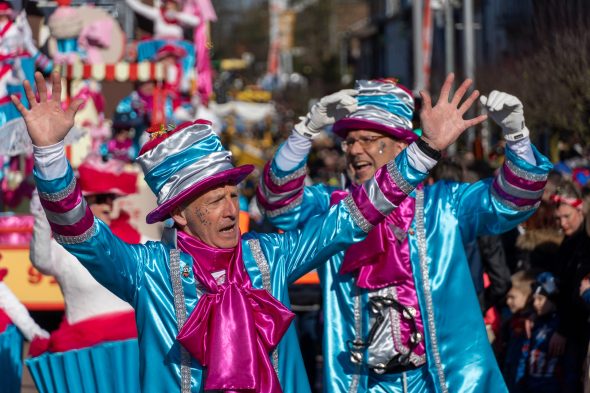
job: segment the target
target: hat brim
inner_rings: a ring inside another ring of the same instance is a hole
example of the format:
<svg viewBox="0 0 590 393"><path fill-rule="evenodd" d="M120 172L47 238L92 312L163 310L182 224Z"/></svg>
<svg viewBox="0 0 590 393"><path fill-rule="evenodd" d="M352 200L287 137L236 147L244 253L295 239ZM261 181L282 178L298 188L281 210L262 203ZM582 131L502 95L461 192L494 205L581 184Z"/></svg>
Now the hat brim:
<svg viewBox="0 0 590 393"><path fill-rule="evenodd" d="M380 123L364 119L352 118L344 118L337 121L334 125L332 131L341 138L345 138L349 131L364 130L370 130L380 132L391 136L404 142L411 143L418 139L418 135L411 130L395 127L389 127Z"/></svg>
<svg viewBox="0 0 590 393"><path fill-rule="evenodd" d="M149 213L146 217L146 222L150 224L166 220L174 208L194 198L203 192L216 186L229 183L237 185L247 177L255 168L253 165L245 165L223 171L200 181L192 185L175 197L168 200Z"/></svg>

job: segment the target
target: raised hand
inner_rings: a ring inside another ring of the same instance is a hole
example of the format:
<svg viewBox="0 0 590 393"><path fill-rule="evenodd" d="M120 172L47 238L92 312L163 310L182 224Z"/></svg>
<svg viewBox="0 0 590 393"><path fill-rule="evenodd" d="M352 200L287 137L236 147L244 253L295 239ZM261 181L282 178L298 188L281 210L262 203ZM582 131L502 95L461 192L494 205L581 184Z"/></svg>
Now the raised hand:
<svg viewBox="0 0 590 393"><path fill-rule="evenodd" d="M312 107L306 117L300 117L301 121L295 125L294 130L300 134L308 138L313 139L318 136L322 129L327 126L333 124L338 120L355 111L357 107L357 101L356 96L359 93L353 89L345 89L324 97Z"/></svg>
<svg viewBox="0 0 590 393"><path fill-rule="evenodd" d="M480 99L481 103L485 106L490 116L502 129L506 140L512 141L516 141L529 135L528 129L525 125L524 111L522 102L515 96L495 90L490 93L489 98L483 95Z"/></svg>
<svg viewBox="0 0 590 393"><path fill-rule="evenodd" d="M439 150L443 150L453 143L468 128L474 126L484 121L488 117L484 114L472 119L462 119L465 114L480 95L476 89L461 105L459 105L472 82L469 78L463 82L449 101L450 93L454 78L454 74L450 73L447 77L443 85L436 105L432 108L431 97L427 92L423 91L420 92L423 102L423 107L420 115L423 133L422 138L433 148Z"/></svg>
<svg viewBox="0 0 590 393"><path fill-rule="evenodd" d="M61 82L59 73L55 72L51 73L52 87L52 92L51 99L47 99L47 86L42 74L39 72L35 72L35 81L39 97L38 101L29 82L26 79L23 84L26 96L30 104L30 109L25 108L22 102L15 95L11 95L11 100L24 118L28 133L34 145L39 147L53 145L63 140L74 124L74 117L84 100L78 99L72 101L68 108L64 111L61 106L60 100L61 94Z"/></svg>

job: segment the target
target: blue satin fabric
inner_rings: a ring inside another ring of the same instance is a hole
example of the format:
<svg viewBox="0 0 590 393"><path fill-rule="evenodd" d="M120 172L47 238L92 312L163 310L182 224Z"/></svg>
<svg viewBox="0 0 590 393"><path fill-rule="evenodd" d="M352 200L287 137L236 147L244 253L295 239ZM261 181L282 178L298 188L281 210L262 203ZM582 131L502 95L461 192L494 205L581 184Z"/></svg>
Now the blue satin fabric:
<svg viewBox="0 0 590 393"><path fill-rule="evenodd" d="M180 355L179 344L175 339L178 334L170 273L170 248L160 242L149 242L144 245L129 245L114 236L107 226L95 219L96 233L83 243L63 246L70 252L88 269L97 281L134 307L138 331L140 372L140 383L142 392L171 392L180 390ZM339 203L321 215L311 218L303 229L282 234L247 234L243 236L243 261L254 288L263 288L263 277L256 262L255 256L247 243L248 239L258 239L270 269L271 294L289 308L288 286L304 274L317 267L338 251L365 238L365 234L354 222L346 206ZM284 392L309 393L310 388L302 359L294 326L291 325L278 346L279 379ZM184 293L187 313L191 314L198 301L193 274L183 277L184 266L192 267L192 258L187 254L181 252L180 275ZM193 359L191 366L192 393L202 391L203 368ZM39 188L51 192L60 191L50 186L65 183L59 180L48 182L36 177ZM70 168L64 177L72 176Z"/></svg>
<svg viewBox="0 0 590 393"><path fill-rule="evenodd" d="M447 392L503 392L507 390L490 346L464 252L464 244L483 234L503 233L532 215L533 211L514 211L490 196L492 178L472 184L438 182L425 188L424 213L430 291L432 295L434 331ZM354 296L360 295L362 322L362 338L366 338L370 328L368 323L369 309L367 291L357 288L352 275L338 274L345 253L341 251L318 269L324 296L324 318L327 322L324 328L324 392L348 392L353 383L358 383L358 392L401 392L401 374L392 374L378 378L368 370L355 365L350 361L347 341L355 339ZM424 324L427 364L411 374L411 383L408 383L409 392L443 392L433 351L426 305L427 298L422 280L418 250L416 222L414 218L408 235L413 276ZM329 209L330 195L336 189L323 185L315 185L304 189L303 202L291 211L270 219L273 224L286 230L305 224L310 218ZM515 156L513 162L520 167L536 174L547 174L551 168L551 163L534 149L538 166L532 166ZM412 170L407 161L398 157L397 162L401 174L407 179Z"/></svg>
<svg viewBox="0 0 590 393"><path fill-rule="evenodd" d="M76 53L80 52L78 47L77 38L64 38L62 39L58 39L57 42L57 48L59 53Z"/></svg>
<svg viewBox="0 0 590 393"><path fill-rule="evenodd" d="M0 334L0 393L19 393L21 386L22 364L22 353L23 337L15 325L9 325L5 331Z"/></svg>
<svg viewBox="0 0 590 393"><path fill-rule="evenodd" d="M161 40L158 39L154 40L148 40L142 41L137 44L137 62L146 61L154 61L157 51L164 45L172 43L181 46L186 52L186 54L181 61L183 72L187 73L195 67L196 58L195 57L195 50L194 46L191 42L182 40Z"/></svg>
<svg viewBox="0 0 590 393"><path fill-rule="evenodd" d="M40 393L57 393L61 392L76 393L121 393L136 392L140 391L139 382L138 346L136 339L110 342L87 348L59 353L46 353L38 357L30 358L25 361L37 388Z"/></svg>

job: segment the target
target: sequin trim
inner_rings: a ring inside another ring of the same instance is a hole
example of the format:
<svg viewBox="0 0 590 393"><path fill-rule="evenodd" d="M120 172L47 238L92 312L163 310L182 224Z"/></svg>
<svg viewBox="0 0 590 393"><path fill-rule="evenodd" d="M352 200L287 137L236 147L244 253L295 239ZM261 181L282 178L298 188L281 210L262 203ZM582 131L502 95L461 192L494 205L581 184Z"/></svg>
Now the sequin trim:
<svg viewBox="0 0 590 393"><path fill-rule="evenodd" d="M96 222L94 222L90 228L80 235L74 236L66 236L58 234L53 232L54 239L60 244L77 244L82 243L88 240L95 235L97 228Z"/></svg>
<svg viewBox="0 0 590 393"><path fill-rule="evenodd" d="M524 189L511 184L507 181L503 174L504 171L502 170L499 176L495 180L500 188L507 193L516 197L520 198L533 199L540 199L545 189L543 189L536 191Z"/></svg>
<svg viewBox="0 0 590 393"><path fill-rule="evenodd" d="M524 179L531 181L546 181L548 174L537 174L529 172L519 167L511 161L505 161L505 165L507 165L509 169L513 172L518 176Z"/></svg>
<svg viewBox="0 0 590 393"><path fill-rule="evenodd" d="M174 303L178 330L180 331L186 321L186 307L183 287L182 285L180 263L180 253L178 249L170 249L170 269L171 279L174 296ZM187 350L182 345L180 346L181 356L181 393L190 393L191 389L191 372L190 367L191 357Z"/></svg>
<svg viewBox="0 0 590 393"><path fill-rule="evenodd" d="M266 291L270 294L272 294L271 280L270 273L270 268L267 260L261 248L260 243L258 239L252 239L247 241L257 266L261 273L263 286ZM272 359L273 367L277 376L279 376L278 359L278 345L271 355Z"/></svg>
<svg viewBox="0 0 590 393"><path fill-rule="evenodd" d="M281 215L290 211L301 204L303 200L303 194L302 194L286 206L277 209L271 210L267 210L262 208L260 204L260 202L258 205L266 216L270 218L272 218Z"/></svg>
<svg viewBox="0 0 590 393"><path fill-rule="evenodd" d="M491 185L492 196L502 204L504 205L510 209L515 211L524 212L532 210L536 210L540 205L541 201L537 201L535 204L531 205L519 206L508 200L499 195L495 189Z"/></svg>
<svg viewBox="0 0 590 393"><path fill-rule="evenodd" d="M413 191L415 187L408 183L406 179L402 176L396 164L393 160L388 162L387 167L388 172L398 187L407 195L408 195Z"/></svg>
<svg viewBox="0 0 590 393"><path fill-rule="evenodd" d="M271 181L278 186L282 186L287 183L291 181L306 175L307 173L307 167L306 165L287 175L283 177L278 177L274 172L271 165L269 169L269 173Z"/></svg>
<svg viewBox="0 0 590 393"><path fill-rule="evenodd" d="M427 318L429 329L429 333L434 361L438 376L440 388L443 393L448 393L444 372L440 356L436 334L436 329L434 319L434 314L432 298L430 287L427 253L424 218L424 194L423 190L416 190L416 223L418 248L420 260L420 267L422 278L422 283L426 302Z"/></svg>
<svg viewBox="0 0 590 393"><path fill-rule="evenodd" d="M361 306L361 300L360 291L358 286L354 285L355 294L354 295L354 311L355 337L355 341L362 341L362 329ZM360 375L361 371L361 361L360 363L355 365L355 371L352 377L351 384L349 389L349 393L355 393L358 391Z"/></svg>
<svg viewBox="0 0 590 393"><path fill-rule="evenodd" d="M76 186L76 179L74 176L71 181L66 188L54 193L47 193L39 191L39 197L47 201L56 202L61 200L72 193Z"/></svg>
<svg viewBox="0 0 590 393"><path fill-rule="evenodd" d="M366 233L370 232L374 227L362 214L360 210L356 204L351 194L343 199L343 202L348 209L351 215L354 222L358 226Z"/></svg>

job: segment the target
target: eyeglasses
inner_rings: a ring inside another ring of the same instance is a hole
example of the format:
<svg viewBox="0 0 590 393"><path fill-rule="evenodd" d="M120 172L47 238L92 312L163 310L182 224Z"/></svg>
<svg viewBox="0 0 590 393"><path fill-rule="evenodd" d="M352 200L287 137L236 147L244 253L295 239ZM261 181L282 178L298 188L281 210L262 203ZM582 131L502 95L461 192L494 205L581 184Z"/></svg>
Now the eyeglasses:
<svg viewBox="0 0 590 393"><path fill-rule="evenodd" d="M342 150L346 153L350 149L351 149L356 142L358 142L362 148L366 150L368 147L378 140L387 137L382 135L380 136L364 136L357 138L347 138L341 142L341 146Z"/></svg>
<svg viewBox="0 0 590 393"><path fill-rule="evenodd" d="M90 195L86 197L88 205L89 204L109 204L113 202L116 198L116 194L96 194L94 195Z"/></svg>

